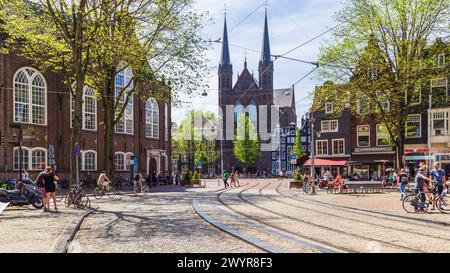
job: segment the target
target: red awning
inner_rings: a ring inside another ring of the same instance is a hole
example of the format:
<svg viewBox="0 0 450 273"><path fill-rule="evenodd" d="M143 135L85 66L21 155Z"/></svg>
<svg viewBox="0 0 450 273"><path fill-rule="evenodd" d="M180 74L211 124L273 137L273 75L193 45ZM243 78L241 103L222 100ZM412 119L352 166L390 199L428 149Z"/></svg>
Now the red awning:
<svg viewBox="0 0 450 273"><path fill-rule="evenodd" d="M318 167L338 166L346 166L348 165L348 161L346 160L328 159L315 159L314 161L314 165ZM309 160L303 165L306 166L311 166L311 160Z"/></svg>

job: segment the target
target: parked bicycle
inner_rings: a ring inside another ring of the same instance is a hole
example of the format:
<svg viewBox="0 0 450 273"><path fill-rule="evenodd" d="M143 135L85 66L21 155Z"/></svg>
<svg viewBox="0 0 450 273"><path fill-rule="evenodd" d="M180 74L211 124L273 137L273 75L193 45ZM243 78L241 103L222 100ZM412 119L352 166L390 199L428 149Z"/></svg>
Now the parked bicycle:
<svg viewBox="0 0 450 273"><path fill-rule="evenodd" d="M83 183L81 182L79 186L77 185L73 185L70 189L65 198L65 206L68 207L73 206L80 209L84 209L88 207L90 207L90 201L83 188Z"/></svg>
<svg viewBox="0 0 450 273"><path fill-rule="evenodd" d="M118 189L125 191L129 191L133 190L133 184L128 177L118 176L117 175L114 179L114 186Z"/></svg>
<svg viewBox="0 0 450 273"><path fill-rule="evenodd" d="M136 195L140 193L148 193L150 192L150 188L144 181L142 184L135 180L133 180L133 194Z"/></svg>
<svg viewBox="0 0 450 273"><path fill-rule="evenodd" d="M406 196L403 201L403 207L406 212L411 213L416 213L421 209L427 209L433 204L428 200L422 201L421 196L425 195L425 191L419 190L417 193ZM435 201L436 206L439 211L446 214L450 213L449 199L445 193L441 195L432 197ZM431 190L431 194L436 191L437 183L433 183L433 189Z"/></svg>

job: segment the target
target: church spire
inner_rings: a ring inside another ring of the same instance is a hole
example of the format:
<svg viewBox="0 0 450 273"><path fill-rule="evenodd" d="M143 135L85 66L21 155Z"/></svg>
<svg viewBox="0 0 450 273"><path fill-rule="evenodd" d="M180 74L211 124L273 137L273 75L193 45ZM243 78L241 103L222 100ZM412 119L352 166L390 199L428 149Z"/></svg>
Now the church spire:
<svg viewBox="0 0 450 273"><path fill-rule="evenodd" d="M262 64L267 66L272 62L271 57L270 43L269 36L268 25L267 12L267 8L266 6L265 15L264 35L262 47L262 53L261 60Z"/></svg>
<svg viewBox="0 0 450 273"><path fill-rule="evenodd" d="M223 33L222 46L222 51L220 63L221 67L225 69L230 67L231 65L230 57L230 53L228 41L228 34L227 27L226 12L225 14L224 29Z"/></svg>

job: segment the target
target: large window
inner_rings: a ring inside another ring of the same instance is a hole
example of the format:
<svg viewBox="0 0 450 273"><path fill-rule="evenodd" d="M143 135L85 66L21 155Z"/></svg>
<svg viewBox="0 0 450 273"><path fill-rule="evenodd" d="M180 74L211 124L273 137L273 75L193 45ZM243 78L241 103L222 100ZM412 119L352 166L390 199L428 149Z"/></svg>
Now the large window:
<svg viewBox="0 0 450 273"><path fill-rule="evenodd" d="M360 115L365 115L369 113L369 100L367 98L363 98L365 99L358 100L357 105L357 113Z"/></svg>
<svg viewBox="0 0 450 273"><path fill-rule="evenodd" d="M251 122L252 122L255 127L256 128L257 128L258 116L256 101L252 100L248 108L249 118Z"/></svg>
<svg viewBox="0 0 450 273"><path fill-rule="evenodd" d="M147 101L146 106L146 126L145 130L146 134L146 137L149 138L159 139L159 107L157 101L152 98L151 98Z"/></svg>
<svg viewBox="0 0 450 273"><path fill-rule="evenodd" d="M46 125L47 113L46 103L47 101L47 90L45 81L42 75L32 68L21 68L16 74L14 78L14 122L42 125Z"/></svg>
<svg viewBox="0 0 450 273"><path fill-rule="evenodd" d="M82 162L82 170L85 171L96 171L97 169L97 153L94 151L83 151L81 156Z"/></svg>
<svg viewBox="0 0 450 273"><path fill-rule="evenodd" d="M322 121L321 124L321 132L325 133L332 132L338 132L338 120L330 120L326 121Z"/></svg>
<svg viewBox="0 0 450 273"><path fill-rule="evenodd" d="M133 157L133 153L129 153L117 152L115 155L115 166L116 171L130 171L131 169L131 161Z"/></svg>
<svg viewBox="0 0 450 273"><path fill-rule="evenodd" d="M389 136L387 128L385 125L380 124L375 128L377 128L376 132L377 136L376 135L377 141L377 146L389 146L388 139L389 141Z"/></svg>
<svg viewBox="0 0 450 273"><path fill-rule="evenodd" d="M419 114L415 114L413 115L408 115L407 119L406 120L406 137L409 138L421 138L421 115Z"/></svg>
<svg viewBox="0 0 450 273"><path fill-rule="evenodd" d="M44 170L47 163L47 150L39 147L31 149L26 147L22 147L22 162L21 160L22 169L31 170ZM19 159L19 154L20 152L19 147L15 147L13 154L13 170L20 170Z"/></svg>
<svg viewBox="0 0 450 273"><path fill-rule="evenodd" d="M83 91L82 108L82 130L95 131L97 130L97 102L96 97L94 92L91 88L86 86ZM71 118L70 122L72 128L72 119L75 106L75 101L71 93Z"/></svg>
<svg viewBox="0 0 450 273"><path fill-rule="evenodd" d="M442 111L438 112L433 112L432 115L432 135L435 136L443 136L447 134L448 126L448 112Z"/></svg>
<svg viewBox="0 0 450 273"><path fill-rule="evenodd" d="M117 73L115 80L115 89L118 108L117 106L118 111L122 110L125 106L125 110L123 116L116 126L116 132L118 133L129 134L133 135L134 131L133 125L134 121L134 116L133 114L134 110L133 95L129 93L134 88L132 80L133 80L133 75L131 69L125 68L126 69L120 68L118 69L123 69ZM128 97L128 102L126 101Z"/></svg>
<svg viewBox="0 0 450 273"><path fill-rule="evenodd" d="M115 155L115 170L118 171L123 171L125 168L125 154L120 152L117 152Z"/></svg>
<svg viewBox="0 0 450 273"><path fill-rule="evenodd" d="M336 139L332 141L333 153L333 155L344 155L345 153L345 140L343 139Z"/></svg>
<svg viewBox="0 0 450 273"><path fill-rule="evenodd" d="M319 155L328 155L328 140L320 140L316 141L316 154Z"/></svg>
<svg viewBox="0 0 450 273"><path fill-rule="evenodd" d="M235 130L237 130L238 120L240 116L240 115L244 113L244 108L239 100L235 105L234 108L234 126Z"/></svg>
<svg viewBox="0 0 450 273"><path fill-rule="evenodd" d="M368 125L360 125L362 126L357 126L357 147L370 147L370 126Z"/></svg>
<svg viewBox="0 0 450 273"><path fill-rule="evenodd" d="M22 147L22 157L21 164L19 164L19 160L20 156L19 155L20 151L18 147L16 147L15 149L14 147L13 158L13 168L14 170L18 170L21 168L18 166L22 165L22 169L30 169L29 159L30 157L30 149L25 147Z"/></svg>
<svg viewBox="0 0 450 273"><path fill-rule="evenodd" d="M333 103L326 103L325 106L325 112L326 114L330 114L333 113L334 109L334 107Z"/></svg>

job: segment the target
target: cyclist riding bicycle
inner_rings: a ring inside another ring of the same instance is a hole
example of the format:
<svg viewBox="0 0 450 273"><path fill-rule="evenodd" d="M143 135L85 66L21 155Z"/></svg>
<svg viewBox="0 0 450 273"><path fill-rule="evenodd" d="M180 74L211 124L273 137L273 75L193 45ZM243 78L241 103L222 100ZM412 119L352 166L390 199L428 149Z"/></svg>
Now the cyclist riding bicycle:
<svg viewBox="0 0 450 273"><path fill-rule="evenodd" d="M427 174L427 170L425 167L421 167L423 168L420 168L418 173L415 178L415 193L419 195L420 200L421 204L425 204L426 202L426 193L427 191L431 191L433 187L426 183L428 182L433 183L434 181L426 176ZM415 211L418 212L428 212L422 207L419 208L419 204L415 204Z"/></svg>
<svg viewBox="0 0 450 273"><path fill-rule="evenodd" d="M97 185L103 190L101 191L107 191L108 186L112 183L108 177L107 178L106 172L107 171L103 170L99 177L97 181Z"/></svg>

